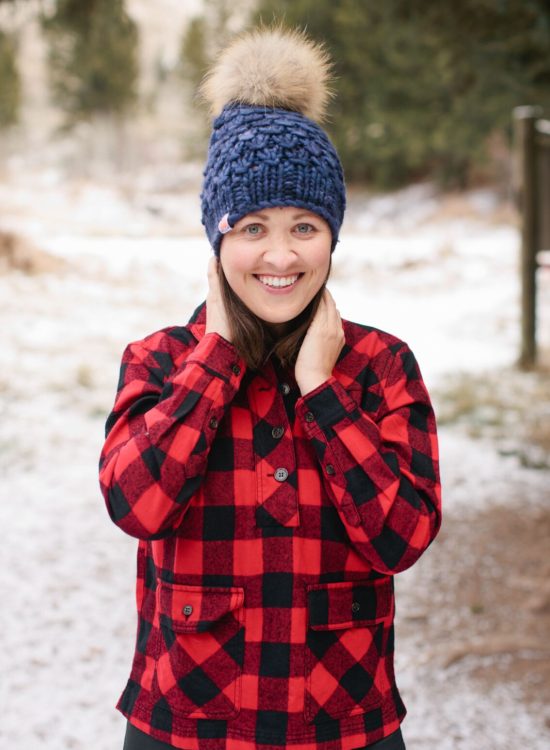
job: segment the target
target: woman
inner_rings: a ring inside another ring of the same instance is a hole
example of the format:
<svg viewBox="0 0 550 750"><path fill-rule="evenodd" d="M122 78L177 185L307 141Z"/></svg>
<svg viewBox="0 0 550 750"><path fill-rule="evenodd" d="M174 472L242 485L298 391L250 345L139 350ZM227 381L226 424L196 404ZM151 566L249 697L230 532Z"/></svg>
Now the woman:
<svg viewBox="0 0 550 750"><path fill-rule="evenodd" d="M405 748L399 727L405 713L393 673L393 574L412 566L434 538L441 524L436 434L433 411L413 355L404 342L382 331L341 319L326 283L345 208L345 188L338 154L317 122L326 101L326 54L301 35L274 30L249 33L229 48L217 63L205 87L216 112L202 195L203 222L214 253L208 269L209 294L187 325L167 328L128 346L123 356L119 388L100 462L101 487L112 519L121 529L139 539L137 582L138 630L132 674L117 706L128 720L125 750L160 748L251 750L257 747L395 750Z"/></svg>

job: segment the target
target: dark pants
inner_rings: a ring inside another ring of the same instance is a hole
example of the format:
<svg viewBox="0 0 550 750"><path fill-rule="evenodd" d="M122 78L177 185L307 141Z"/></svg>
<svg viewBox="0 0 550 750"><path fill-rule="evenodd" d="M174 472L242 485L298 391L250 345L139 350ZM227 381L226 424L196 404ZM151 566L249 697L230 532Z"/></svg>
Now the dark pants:
<svg viewBox="0 0 550 750"><path fill-rule="evenodd" d="M169 750L172 746L153 738L137 729L128 722L127 727L123 750ZM406 750L400 729L399 729L398 731L384 739L368 746L368 750ZM362 748L361 750L367 750Z"/></svg>

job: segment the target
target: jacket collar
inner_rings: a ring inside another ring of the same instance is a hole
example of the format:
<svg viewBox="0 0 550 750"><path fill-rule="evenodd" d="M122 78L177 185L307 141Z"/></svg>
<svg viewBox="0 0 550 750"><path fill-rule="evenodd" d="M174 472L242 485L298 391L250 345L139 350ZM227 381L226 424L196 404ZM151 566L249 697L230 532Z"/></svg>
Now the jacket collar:
<svg viewBox="0 0 550 750"><path fill-rule="evenodd" d="M206 322L206 301L203 301L194 311L188 322L188 328L198 343L201 340L205 334Z"/></svg>
<svg viewBox="0 0 550 750"><path fill-rule="evenodd" d="M270 358L256 374L262 377L275 387L281 383L280 376L293 387L297 387L295 381L293 373L287 370L283 370L279 368L279 378L273 362L273 358ZM206 302L204 301L193 312L188 322L187 327L198 343L205 335L206 323Z"/></svg>
<svg viewBox="0 0 550 750"><path fill-rule="evenodd" d="M187 326L191 333L198 342L202 339L205 334L206 322L206 301L203 301L194 311L191 316ZM280 382L271 357L270 360L256 373L265 379L271 384L277 386ZM279 375L283 375L284 379L288 381L291 386L296 386L294 375L289 370L280 371ZM338 376L339 364L342 359L345 355L345 347L338 360L333 374ZM344 331L351 325L347 320L343 320Z"/></svg>

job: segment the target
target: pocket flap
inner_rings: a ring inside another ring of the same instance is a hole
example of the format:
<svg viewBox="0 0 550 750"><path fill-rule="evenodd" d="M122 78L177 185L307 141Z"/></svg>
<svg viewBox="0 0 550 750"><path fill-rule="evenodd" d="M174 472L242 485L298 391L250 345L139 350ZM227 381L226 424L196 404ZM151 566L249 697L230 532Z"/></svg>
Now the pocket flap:
<svg viewBox="0 0 550 750"><path fill-rule="evenodd" d="M308 586L307 594L308 600L309 627L315 630L334 630L373 624L384 620L393 617L393 583L390 577L366 581L340 582Z"/></svg>
<svg viewBox="0 0 550 750"><path fill-rule="evenodd" d="M244 600L244 589L239 587L209 587L173 584L161 582L158 588L160 618L162 625L178 632L203 632L209 630L211 626L226 614L243 606Z"/></svg>

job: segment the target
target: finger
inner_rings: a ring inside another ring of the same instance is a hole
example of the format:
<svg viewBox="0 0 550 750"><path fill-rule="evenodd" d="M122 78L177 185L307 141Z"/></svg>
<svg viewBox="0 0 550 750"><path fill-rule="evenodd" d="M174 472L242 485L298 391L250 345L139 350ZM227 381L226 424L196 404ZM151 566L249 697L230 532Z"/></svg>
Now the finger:
<svg viewBox="0 0 550 750"><path fill-rule="evenodd" d="M322 296L319 302L313 318L312 323L315 323L317 325L325 325L327 318L327 304L323 296Z"/></svg>
<svg viewBox="0 0 550 750"><path fill-rule="evenodd" d="M327 291L327 295L326 302L329 313L334 314L339 314L336 304L335 300L334 299L328 290L325 291Z"/></svg>
<svg viewBox="0 0 550 750"><path fill-rule="evenodd" d="M213 255L209 260L208 264L208 268L207 271L209 276L211 276L215 274L217 270L217 260Z"/></svg>
<svg viewBox="0 0 550 750"><path fill-rule="evenodd" d="M218 263L217 258L213 257L209 260L207 272L207 277L210 290L214 290L218 288Z"/></svg>
<svg viewBox="0 0 550 750"><path fill-rule="evenodd" d="M335 300L327 289L325 289L326 295L325 302L327 313L331 317L335 316L340 317L340 314L337 308Z"/></svg>
<svg viewBox="0 0 550 750"><path fill-rule="evenodd" d="M334 309L332 312L331 319L331 323L334 327L335 331L343 333L343 327L341 315L339 310L334 305Z"/></svg>

